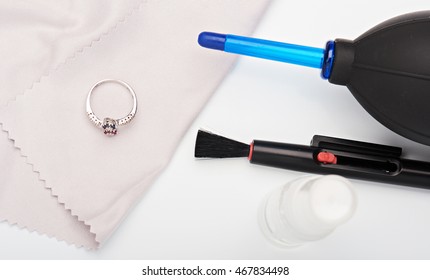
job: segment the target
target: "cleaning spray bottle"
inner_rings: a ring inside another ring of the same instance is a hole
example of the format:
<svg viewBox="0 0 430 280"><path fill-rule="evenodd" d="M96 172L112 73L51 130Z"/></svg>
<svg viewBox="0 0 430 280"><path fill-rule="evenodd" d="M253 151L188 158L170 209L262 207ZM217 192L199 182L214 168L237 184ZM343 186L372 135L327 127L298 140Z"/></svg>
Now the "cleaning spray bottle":
<svg viewBox="0 0 430 280"><path fill-rule="evenodd" d="M312 176L304 176L290 182L284 186L276 189L264 200L260 208L259 215L259 222L262 230L266 237L276 245L282 247L292 247L297 246L324 238L336 229L340 225L348 221L353 215L357 206L357 197L350 181L343 177L336 175Z"/></svg>

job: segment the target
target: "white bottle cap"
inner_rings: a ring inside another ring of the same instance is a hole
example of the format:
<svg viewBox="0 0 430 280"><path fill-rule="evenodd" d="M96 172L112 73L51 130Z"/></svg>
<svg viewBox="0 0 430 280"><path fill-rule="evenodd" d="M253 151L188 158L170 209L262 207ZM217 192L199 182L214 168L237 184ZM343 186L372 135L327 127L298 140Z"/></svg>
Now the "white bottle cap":
<svg viewBox="0 0 430 280"><path fill-rule="evenodd" d="M280 245L287 246L294 246L302 244L306 242L320 239L331 233L336 227L344 223L351 218L356 208L357 202L357 198L352 186L351 182L343 177L335 175L328 175L324 176L308 176L297 179L271 193L264 203L260 212L260 223L264 232L271 240Z"/></svg>

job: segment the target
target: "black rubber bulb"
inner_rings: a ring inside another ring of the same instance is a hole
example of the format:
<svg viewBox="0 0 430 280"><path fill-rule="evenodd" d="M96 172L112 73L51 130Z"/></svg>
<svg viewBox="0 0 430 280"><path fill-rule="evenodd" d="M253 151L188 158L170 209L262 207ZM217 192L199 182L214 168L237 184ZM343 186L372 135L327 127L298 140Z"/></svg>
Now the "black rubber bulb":
<svg viewBox="0 0 430 280"><path fill-rule="evenodd" d="M348 88L363 107L376 119L390 129L408 138L430 146L430 11L422 11L408 14L391 19L380 24L365 33L353 41L341 39L335 39L334 59L329 81L334 84L344 85Z"/></svg>

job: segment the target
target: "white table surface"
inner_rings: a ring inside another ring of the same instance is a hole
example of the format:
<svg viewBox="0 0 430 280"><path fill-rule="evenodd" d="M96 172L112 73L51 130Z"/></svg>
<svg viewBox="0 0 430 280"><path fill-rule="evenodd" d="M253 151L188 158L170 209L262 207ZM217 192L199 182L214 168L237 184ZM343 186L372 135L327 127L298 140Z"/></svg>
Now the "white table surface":
<svg viewBox="0 0 430 280"><path fill-rule="evenodd" d="M271 191L296 178L306 174L249 164L246 159L195 160L193 156L196 132L200 127L210 129L232 138L246 142L258 139L303 144L308 144L314 134L353 139L403 147L406 157L430 160L430 148L410 141L388 130L367 114L345 87L333 85L321 79L318 70L297 66L245 57L241 57L235 67L184 136L168 167L152 186L103 248L97 251L88 251L0 222L0 259L381 259L430 259L430 191L355 180L351 180L358 195L358 208L352 219L324 239L292 249L277 248L266 240L259 228L257 217L258 208L264 197ZM328 39L342 38L353 39L375 25L394 16L413 11L428 9L428 1L406 1L397 3L392 1L290 1L274 0L256 32L255 37L319 47L323 47Z"/></svg>

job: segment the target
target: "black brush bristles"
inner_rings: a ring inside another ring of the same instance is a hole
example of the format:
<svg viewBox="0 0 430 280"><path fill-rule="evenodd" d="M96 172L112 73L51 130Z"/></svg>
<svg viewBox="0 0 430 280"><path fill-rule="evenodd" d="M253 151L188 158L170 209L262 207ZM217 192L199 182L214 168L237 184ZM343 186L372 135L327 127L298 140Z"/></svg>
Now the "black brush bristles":
<svg viewBox="0 0 430 280"><path fill-rule="evenodd" d="M197 135L195 149L195 158L223 158L244 157L248 157L250 149L250 145L226 138L203 130L199 130Z"/></svg>

